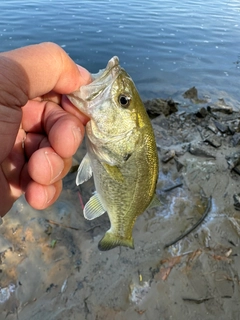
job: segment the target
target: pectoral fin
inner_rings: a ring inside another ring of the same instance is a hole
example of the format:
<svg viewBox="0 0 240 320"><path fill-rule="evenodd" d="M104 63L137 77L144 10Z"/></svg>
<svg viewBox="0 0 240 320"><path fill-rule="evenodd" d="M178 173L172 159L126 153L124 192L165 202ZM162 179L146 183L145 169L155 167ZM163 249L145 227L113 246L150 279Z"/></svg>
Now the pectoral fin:
<svg viewBox="0 0 240 320"><path fill-rule="evenodd" d="M109 165L106 163L102 163L103 166L109 175L112 179L119 182L123 182L124 180L124 178L120 170L117 166L113 166Z"/></svg>
<svg viewBox="0 0 240 320"><path fill-rule="evenodd" d="M88 153L87 153L83 159L78 169L77 175L76 178L76 184L79 185L90 179L92 175L92 169L90 163L90 159Z"/></svg>
<svg viewBox="0 0 240 320"><path fill-rule="evenodd" d="M97 193L95 194L94 194L86 204L83 211L84 215L84 217L88 220L92 220L100 216L106 212L106 211L102 205Z"/></svg>

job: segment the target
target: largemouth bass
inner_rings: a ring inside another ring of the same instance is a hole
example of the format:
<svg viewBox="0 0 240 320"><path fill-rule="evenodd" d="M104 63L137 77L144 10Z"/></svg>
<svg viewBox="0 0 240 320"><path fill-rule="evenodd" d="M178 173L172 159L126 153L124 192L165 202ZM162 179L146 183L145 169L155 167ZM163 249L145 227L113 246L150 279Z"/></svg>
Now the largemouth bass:
<svg viewBox="0 0 240 320"><path fill-rule="evenodd" d="M156 204L155 193L158 171L158 161L157 150L152 126L140 97L130 76L120 67L118 57L114 57L108 61L106 69L93 76L93 82L68 95L73 105L90 118L86 126L87 153L79 167L76 180L77 186L90 179L93 174L96 191L84 207L84 217L89 220L95 219L107 211L111 223L111 227L100 241L98 246L100 250L108 250L117 246L126 246L134 249L132 231L136 218L150 206Z"/></svg>

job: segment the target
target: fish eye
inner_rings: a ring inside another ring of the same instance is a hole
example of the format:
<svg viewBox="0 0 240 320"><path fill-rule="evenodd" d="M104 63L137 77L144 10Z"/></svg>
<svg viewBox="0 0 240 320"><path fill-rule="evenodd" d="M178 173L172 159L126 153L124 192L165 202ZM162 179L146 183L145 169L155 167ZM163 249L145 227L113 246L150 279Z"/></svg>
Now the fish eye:
<svg viewBox="0 0 240 320"><path fill-rule="evenodd" d="M130 97L124 94L120 94L118 100L121 106L121 107L126 108L129 106L131 99Z"/></svg>

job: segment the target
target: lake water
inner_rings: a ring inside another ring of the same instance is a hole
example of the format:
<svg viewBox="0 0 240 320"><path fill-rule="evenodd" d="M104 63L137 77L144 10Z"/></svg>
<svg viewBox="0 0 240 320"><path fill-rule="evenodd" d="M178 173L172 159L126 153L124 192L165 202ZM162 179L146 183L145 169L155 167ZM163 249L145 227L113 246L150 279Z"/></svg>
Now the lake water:
<svg viewBox="0 0 240 320"><path fill-rule="evenodd" d="M75 61L94 73L105 67L108 60L114 55L119 55L121 64L133 78L141 94L144 99L156 97L178 97L191 86L196 86L202 94L225 96L225 93L235 99L240 101L239 87L240 71L240 0L222 0L202 1L184 0L180 2L176 0L163 1L159 0L130 0L126 1L110 0L70 0L66 1L52 0L27 0L1 0L0 5L0 50L3 51L30 44L45 41L54 41L64 48Z"/></svg>

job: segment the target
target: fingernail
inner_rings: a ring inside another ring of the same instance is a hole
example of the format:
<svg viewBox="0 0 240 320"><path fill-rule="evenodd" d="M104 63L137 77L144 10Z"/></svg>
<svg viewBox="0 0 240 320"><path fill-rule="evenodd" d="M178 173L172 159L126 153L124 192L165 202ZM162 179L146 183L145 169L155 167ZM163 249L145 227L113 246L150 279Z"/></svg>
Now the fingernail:
<svg viewBox="0 0 240 320"><path fill-rule="evenodd" d="M56 193L56 189L54 185L50 185L45 188L46 198L46 203L50 203L54 197Z"/></svg>
<svg viewBox="0 0 240 320"><path fill-rule="evenodd" d="M74 136L74 140L78 146L79 144L80 146L81 141L82 143L83 136L81 131L79 127L77 127L73 126L72 128L73 138Z"/></svg>
<svg viewBox="0 0 240 320"><path fill-rule="evenodd" d="M77 65L78 68L81 76L82 84L80 85L85 85L91 83L93 81L93 77L92 76L89 72L88 70L83 67L79 65Z"/></svg>
<svg viewBox="0 0 240 320"><path fill-rule="evenodd" d="M59 157L56 153L52 152L50 152L46 151L45 154L47 161L49 165L50 171L50 175L51 179L50 180L50 184L51 184L56 181L61 174L64 168L64 164L62 161L62 169L61 167L59 171L59 168L57 171L54 164L57 162L58 162L57 166L59 167Z"/></svg>

